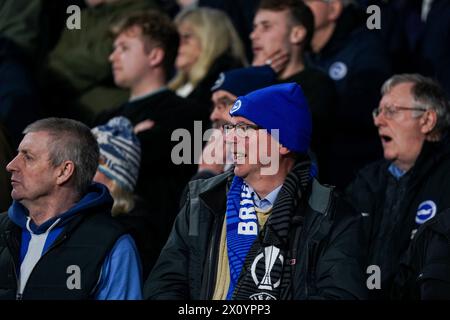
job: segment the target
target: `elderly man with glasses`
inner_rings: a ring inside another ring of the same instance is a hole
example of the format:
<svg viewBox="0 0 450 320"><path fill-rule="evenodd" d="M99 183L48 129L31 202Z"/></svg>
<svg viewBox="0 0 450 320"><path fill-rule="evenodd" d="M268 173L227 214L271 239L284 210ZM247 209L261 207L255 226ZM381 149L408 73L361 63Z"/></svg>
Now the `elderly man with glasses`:
<svg viewBox="0 0 450 320"><path fill-rule="evenodd" d="M384 159L374 163L361 170L354 181L348 187L347 192L355 206L365 218L365 231L369 241L369 264L379 267L381 282L373 286L371 297L385 299L390 297L392 286L406 252L419 227L432 219L436 219L442 211L450 206L450 198L448 194L450 187L450 148L448 130L450 124L449 103L441 87L434 81L417 74L394 75L384 83L381 90L382 98L378 108L373 111L373 118L384 150Z"/></svg>

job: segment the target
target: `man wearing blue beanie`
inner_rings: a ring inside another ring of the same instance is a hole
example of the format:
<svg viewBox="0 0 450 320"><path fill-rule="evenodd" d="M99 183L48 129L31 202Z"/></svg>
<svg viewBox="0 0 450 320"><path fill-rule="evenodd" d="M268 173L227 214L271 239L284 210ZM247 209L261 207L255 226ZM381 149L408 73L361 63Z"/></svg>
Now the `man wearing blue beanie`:
<svg viewBox="0 0 450 320"><path fill-rule="evenodd" d="M221 73L211 89L212 93L213 110L210 115L210 119L212 123L212 127L216 129L222 130L223 125L229 123L231 118L229 112L233 104L237 97L271 85L276 82L276 74L272 68L267 66L250 67L235 69ZM223 157L214 161L207 161L206 159L211 149L218 148L224 143L222 137L218 137L220 132L216 132L216 136L205 147L199 167L198 172L192 179L207 178L222 173L230 168L230 161L227 161L225 151L222 152Z"/></svg>
<svg viewBox="0 0 450 320"><path fill-rule="evenodd" d="M230 111L231 123L225 126L226 142L231 147L235 164L234 170L207 180L196 180L189 184L188 199L177 218L172 232L145 286L145 297L153 299L279 300L290 299L362 299L366 297L365 260L366 247L361 230L361 216L355 211L329 187L321 185L311 174L311 162L307 155L311 133L311 116L302 90L295 82L264 88L238 98ZM276 170L269 173L263 170L274 163L278 164Z"/></svg>
<svg viewBox="0 0 450 320"><path fill-rule="evenodd" d="M255 123L260 127L268 130L279 129L279 142L293 152L305 154L308 150L311 141L312 125L311 116L307 102L302 90L298 84L294 83L288 83L271 86L265 90L258 90L237 99L229 114L233 117L243 117Z"/></svg>

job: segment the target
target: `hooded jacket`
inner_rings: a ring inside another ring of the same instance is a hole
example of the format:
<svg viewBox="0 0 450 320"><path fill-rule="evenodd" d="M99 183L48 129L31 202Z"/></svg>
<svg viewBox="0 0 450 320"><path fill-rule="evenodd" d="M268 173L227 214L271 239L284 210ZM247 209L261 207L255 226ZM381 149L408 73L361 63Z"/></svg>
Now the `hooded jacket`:
<svg viewBox="0 0 450 320"><path fill-rule="evenodd" d="M69 210L53 218L38 226L33 223L26 208L18 202L14 201L7 213L0 216L0 299L83 299L105 297L99 290L104 287L108 274L103 274L103 271L115 271L109 260L118 248L119 243L127 243L133 247L133 242L129 239L121 225L114 221L110 214L112 199L104 185L94 183L83 198ZM135 264L140 263L135 252ZM135 273L135 268L130 268L129 273Z"/></svg>

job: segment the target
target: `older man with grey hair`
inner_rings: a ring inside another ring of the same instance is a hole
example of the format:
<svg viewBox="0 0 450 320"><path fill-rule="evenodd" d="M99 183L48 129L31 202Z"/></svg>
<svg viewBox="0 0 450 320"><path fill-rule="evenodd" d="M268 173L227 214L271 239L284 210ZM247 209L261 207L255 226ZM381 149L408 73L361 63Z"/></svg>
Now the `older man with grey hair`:
<svg viewBox="0 0 450 320"><path fill-rule="evenodd" d="M37 121L29 125L24 131L25 136L19 146L17 156L5 167L11 174L12 193L13 203L6 214L0 214L0 299L55 299L62 300L95 299L141 299L141 278L140 263L134 242L129 234L111 218L112 198L104 185L91 183L99 162L99 151L97 143L89 128L80 122L67 119L49 118Z"/></svg>
<svg viewBox="0 0 450 320"><path fill-rule="evenodd" d="M366 235L369 239L369 265L380 267L372 269L379 271L381 282L374 280L372 293L374 298L389 298L393 280L398 273L400 264L418 229L422 225L437 218L443 210L450 207L450 198L447 193L450 188L450 147L448 131L450 124L449 104L444 92L437 82L417 74L403 74L390 77L382 87L382 98L378 108L373 110L373 118L384 150L384 160L376 162L361 170L347 190L352 202L365 218Z"/></svg>

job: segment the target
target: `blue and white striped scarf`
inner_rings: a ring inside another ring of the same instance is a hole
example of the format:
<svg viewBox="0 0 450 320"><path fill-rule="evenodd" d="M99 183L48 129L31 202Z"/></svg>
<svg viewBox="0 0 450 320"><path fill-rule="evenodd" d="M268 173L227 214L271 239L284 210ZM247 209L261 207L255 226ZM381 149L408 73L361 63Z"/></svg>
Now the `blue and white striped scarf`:
<svg viewBox="0 0 450 320"><path fill-rule="evenodd" d="M250 249L257 237L258 233L258 224L257 215L254 206L253 199L248 187L244 182L242 178L235 176L233 180L227 196L227 209L226 213L227 233L227 248L230 273L230 284L227 295L227 300L231 300L234 290L239 278L245 260Z"/></svg>

